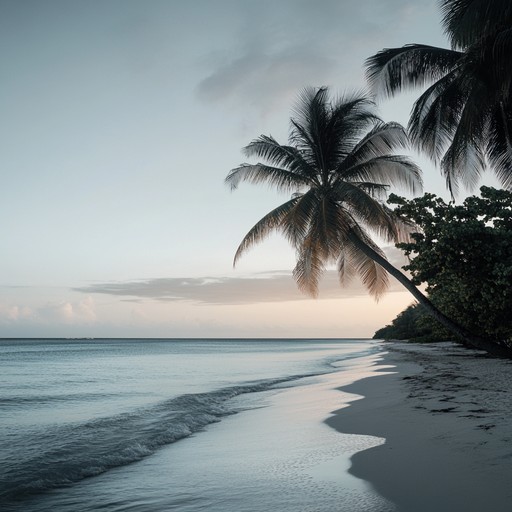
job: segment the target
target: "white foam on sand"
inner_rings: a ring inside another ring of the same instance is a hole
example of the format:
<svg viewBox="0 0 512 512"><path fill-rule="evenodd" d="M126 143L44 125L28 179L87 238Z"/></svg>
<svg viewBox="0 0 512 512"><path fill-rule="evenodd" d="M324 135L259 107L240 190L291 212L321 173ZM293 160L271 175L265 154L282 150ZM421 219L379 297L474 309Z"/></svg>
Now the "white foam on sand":
<svg viewBox="0 0 512 512"><path fill-rule="evenodd" d="M93 495L96 508L117 508L121 510L178 510L182 512L205 510L212 512L327 512L336 511L359 512L395 512L395 507L373 489L368 483L349 474L350 457L356 453L383 444L383 438L366 435L341 434L324 423L329 412L344 405L358 397L338 391L339 387L373 373L380 361L380 354L339 361L335 365L341 371L305 378L265 391L233 397L230 403L240 414L225 417L221 422L211 424L198 434L164 447L139 462L118 468L92 479L87 479L68 489L58 490L47 496L37 511L74 510L73 504L83 502L83 497ZM119 497L116 503L112 504L112 496Z"/></svg>
<svg viewBox="0 0 512 512"><path fill-rule="evenodd" d="M394 507L378 494L365 482L349 474L350 458L354 453L379 445L384 441L373 436L359 435L341 435L323 422L328 412L344 403L344 398L336 387L372 372L370 367L379 358L372 356L350 361L347 365L353 365L350 371L304 379L296 386L252 397L259 407L228 418L219 424L214 425L191 442L162 451L159 457L167 456L183 468L182 455L187 457L186 469L190 472L189 484L193 486L193 477L200 478L204 490L203 497L210 511L260 512L271 510L286 512L325 512L339 510L354 512L394 512ZM208 454L208 456L190 461L191 449L198 454ZM183 493L190 493L185 478L180 478Z"/></svg>
<svg viewBox="0 0 512 512"><path fill-rule="evenodd" d="M334 413L326 422L340 432L369 435L384 438L385 442L353 455L350 473L369 482L384 497L397 505L401 512L481 512L510 512L512 504L512 362L488 357L477 351L469 351L450 343L419 345L393 343L385 345L389 350L383 361L387 368L394 366L394 373L358 381L341 389L345 393L352 393L366 397Z"/></svg>

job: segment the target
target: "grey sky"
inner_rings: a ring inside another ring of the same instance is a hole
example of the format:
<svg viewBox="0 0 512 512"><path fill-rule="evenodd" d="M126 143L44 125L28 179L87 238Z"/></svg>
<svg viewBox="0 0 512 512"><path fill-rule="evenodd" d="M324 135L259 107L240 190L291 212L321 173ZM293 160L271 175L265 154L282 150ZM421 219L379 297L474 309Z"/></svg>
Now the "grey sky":
<svg viewBox="0 0 512 512"><path fill-rule="evenodd" d="M272 134L279 140L286 140L290 110L297 95L304 86L331 86L333 93L364 87L363 59L382 48L412 42L444 43L435 1L305 0L255 1L243 0L0 0L0 213L3 220L0 241L0 323L4 333L37 336L39 332L79 335L85 323L97 322L110 334L125 335L137 311L119 297L111 297L108 305L89 283L174 283L185 277L213 276L230 287L217 290L219 303L235 302L236 288L243 276L293 267L294 254L284 241L273 238L247 255L235 271L231 266L234 250L248 229L283 198L269 190L245 187L232 194L222 183L228 171L242 161L240 149L260 133ZM410 105L411 95L383 105L383 117L405 122ZM443 194L444 182L431 166L425 167L426 188ZM153 313L174 319L176 305L170 302ZM224 335L240 333L226 321ZM284 330L295 314L291 311L281 321ZM371 335L378 318L360 335ZM161 331L173 337L172 323ZM197 322L191 320L191 332L198 333ZM179 332L187 333L187 322L181 322ZM279 281L287 291L295 285ZM204 320L206 336L211 321ZM344 324L332 324L342 333Z"/></svg>

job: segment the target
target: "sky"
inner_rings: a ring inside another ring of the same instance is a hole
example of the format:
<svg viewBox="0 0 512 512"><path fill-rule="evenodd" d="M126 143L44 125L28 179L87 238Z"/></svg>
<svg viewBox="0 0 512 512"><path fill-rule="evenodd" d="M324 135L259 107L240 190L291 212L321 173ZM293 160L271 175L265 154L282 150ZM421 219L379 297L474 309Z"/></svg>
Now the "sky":
<svg viewBox="0 0 512 512"><path fill-rule="evenodd" d="M333 94L365 88L363 60L383 48L418 42L446 46L436 1L414 0L85 0L0 0L0 318L0 337L369 337L413 301L397 284L376 304L357 283L341 290L333 271L327 273L317 300L300 294L292 280L295 252L276 235L253 250L233 269L233 254L243 237L259 218L287 198L268 189L245 185L232 193L223 182L229 170L244 161L241 148L261 134L271 134L283 143L287 141L290 112L300 91L307 86L329 86ZM381 103L380 112L384 120L406 121L415 93ZM425 189L447 197L442 176L424 157L415 158L424 170Z"/></svg>

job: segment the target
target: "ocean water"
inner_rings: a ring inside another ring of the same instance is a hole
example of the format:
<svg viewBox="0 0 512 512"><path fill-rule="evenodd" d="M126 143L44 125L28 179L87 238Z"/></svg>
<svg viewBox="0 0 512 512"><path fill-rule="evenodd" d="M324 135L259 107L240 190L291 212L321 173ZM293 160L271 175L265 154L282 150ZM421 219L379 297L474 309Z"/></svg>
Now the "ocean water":
<svg viewBox="0 0 512 512"><path fill-rule="evenodd" d="M335 388L370 374L382 349L378 342L357 340L2 340L0 344L0 511L201 511L235 512L252 511L392 511L392 507L367 486L347 473L351 454L383 442L376 438L340 434L322 423L331 413L353 399Z"/></svg>

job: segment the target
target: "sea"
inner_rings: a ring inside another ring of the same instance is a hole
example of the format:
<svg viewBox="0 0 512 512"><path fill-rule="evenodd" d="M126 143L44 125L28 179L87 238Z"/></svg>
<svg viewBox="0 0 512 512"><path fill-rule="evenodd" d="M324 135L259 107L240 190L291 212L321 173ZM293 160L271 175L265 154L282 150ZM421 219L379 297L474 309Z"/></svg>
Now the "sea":
<svg viewBox="0 0 512 512"><path fill-rule="evenodd" d="M381 342L370 340L335 339L112 339L63 340L59 339L0 340L0 511L5 512L79 512L83 511L284 512L386 512L395 510L367 484L349 474L351 455L385 442L381 438L339 433L323 422L358 397L339 390L342 386L374 374L383 351Z"/></svg>

